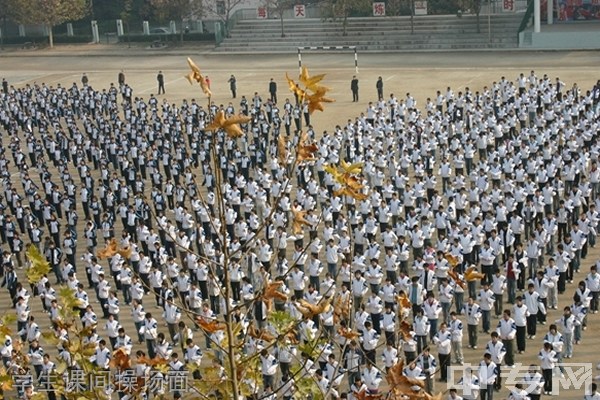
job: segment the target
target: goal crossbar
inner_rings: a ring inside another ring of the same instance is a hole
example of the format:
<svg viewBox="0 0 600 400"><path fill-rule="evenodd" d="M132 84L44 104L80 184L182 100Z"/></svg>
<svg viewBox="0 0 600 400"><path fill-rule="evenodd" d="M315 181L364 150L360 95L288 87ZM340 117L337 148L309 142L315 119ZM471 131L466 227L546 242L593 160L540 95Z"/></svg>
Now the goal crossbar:
<svg viewBox="0 0 600 400"><path fill-rule="evenodd" d="M298 67L301 74L302 68L302 51L344 51L348 50L353 51L354 55L355 72L358 73L358 57L357 50L356 46L306 46L297 48L298 56Z"/></svg>

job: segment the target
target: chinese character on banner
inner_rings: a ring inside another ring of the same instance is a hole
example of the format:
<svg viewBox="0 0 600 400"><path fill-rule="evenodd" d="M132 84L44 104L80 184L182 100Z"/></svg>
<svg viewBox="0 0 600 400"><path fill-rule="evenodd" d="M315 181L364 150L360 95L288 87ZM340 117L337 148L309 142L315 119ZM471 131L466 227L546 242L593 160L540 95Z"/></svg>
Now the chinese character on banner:
<svg viewBox="0 0 600 400"><path fill-rule="evenodd" d="M110 371L106 370L98 370L88 376L88 386L89 390L99 391L103 391L109 389L111 382L111 376Z"/></svg>
<svg viewBox="0 0 600 400"><path fill-rule="evenodd" d="M427 1L423 0L418 0L414 2L414 5L415 15L427 15L428 13L428 8Z"/></svg>
<svg viewBox="0 0 600 400"><path fill-rule="evenodd" d="M167 378L168 388L169 392L186 392L189 390L188 383L188 374L184 371L175 371L171 370L167 372Z"/></svg>
<svg viewBox="0 0 600 400"><path fill-rule="evenodd" d="M503 0L503 11L514 11L514 0Z"/></svg>
<svg viewBox="0 0 600 400"><path fill-rule="evenodd" d="M383 2L374 2L373 5L373 16L385 16L385 3Z"/></svg>
<svg viewBox="0 0 600 400"><path fill-rule="evenodd" d="M65 392L70 393L74 392L77 393L82 392L86 390L86 381L87 377L84 370L73 369L69 370L65 386Z"/></svg>
<svg viewBox="0 0 600 400"><path fill-rule="evenodd" d="M267 19L268 17L268 12L266 7L258 7L257 10L257 18L260 19Z"/></svg>
<svg viewBox="0 0 600 400"><path fill-rule="evenodd" d="M295 18L305 18L306 16L305 9L305 5L295 5L294 10L294 14Z"/></svg>

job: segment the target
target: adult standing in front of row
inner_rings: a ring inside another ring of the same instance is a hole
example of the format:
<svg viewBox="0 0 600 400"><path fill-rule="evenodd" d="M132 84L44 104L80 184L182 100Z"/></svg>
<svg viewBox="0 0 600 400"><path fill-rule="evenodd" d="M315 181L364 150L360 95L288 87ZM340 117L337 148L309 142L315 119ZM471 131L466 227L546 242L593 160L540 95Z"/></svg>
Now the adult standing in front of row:
<svg viewBox="0 0 600 400"><path fill-rule="evenodd" d="M351 82L351 89L353 98L353 102L357 102L359 101L359 97L358 93L359 89L359 83L358 78L354 75Z"/></svg>
<svg viewBox="0 0 600 400"><path fill-rule="evenodd" d="M378 100L384 99L383 98L383 80L381 76L379 76L377 82L376 81L377 96Z"/></svg>
<svg viewBox="0 0 600 400"><path fill-rule="evenodd" d="M164 76L161 70L158 74L157 76L158 88L158 95L160 95L162 90L162 94L165 94L164 80Z"/></svg>

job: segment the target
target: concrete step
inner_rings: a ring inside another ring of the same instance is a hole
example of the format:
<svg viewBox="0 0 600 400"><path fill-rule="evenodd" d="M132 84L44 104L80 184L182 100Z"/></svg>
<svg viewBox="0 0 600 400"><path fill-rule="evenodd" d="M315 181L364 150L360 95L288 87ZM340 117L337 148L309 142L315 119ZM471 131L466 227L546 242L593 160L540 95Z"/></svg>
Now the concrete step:
<svg viewBox="0 0 600 400"><path fill-rule="evenodd" d="M415 16L414 21L415 25L420 24L437 24L453 22L460 23L476 22L476 16L464 16L461 18L445 15L447 16ZM385 24L410 23L410 17L368 18L348 18L347 25L358 25L369 26ZM314 19L284 19L284 24L297 25L340 25L343 23L342 19L333 21L313 18ZM263 26L274 25L280 25L280 19L268 19L264 20L256 19L238 20L236 25L259 25ZM523 14L510 14L504 15L500 14L490 16L490 21L501 21L520 20ZM487 21L487 16L481 15L479 21Z"/></svg>
<svg viewBox="0 0 600 400"><path fill-rule="evenodd" d="M459 37L465 37L488 36L488 29L482 30L478 33L476 29L471 30L455 31L448 30L444 31L413 32L408 31L388 32L379 32L374 33L366 32L348 32L345 36L340 33L334 32L329 33L325 32L320 32L312 34L304 32L286 32L284 37L281 36L281 32L275 32L265 33L258 35L252 35L240 32L232 32L229 39L247 39L278 40L276 39L294 41L303 40L309 38L330 38L352 40L355 38L361 39L366 37L373 38L407 38L419 36L420 37L429 37L427 38L454 36ZM494 35L515 34L516 28L514 30L508 29L492 29L491 31Z"/></svg>
<svg viewBox="0 0 600 400"><path fill-rule="evenodd" d="M434 43L428 42L424 43L394 44L371 44L362 48L358 47L359 50L379 51L399 51L422 50L439 50L462 49L487 49L491 48L498 49L504 49L515 48L518 44L516 39L512 42L494 42L490 44L489 42L471 43ZM264 46L236 45L229 45L218 47L214 51L221 52L250 53L269 53L273 52L288 53L294 52L295 48L280 46L270 46L265 44Z"/></svg>
<svg viewBox="0 0 600 400"><path fill-rule="evenodd" d="M432 37L411 37L398 40L391 38L387 40L380 38L376 39L372 38L365 38L361 40L346 40L344 39L334 40L325 37L321 38L311 38L311 44L315 46L367 46L373 44L398 44L421 43L466 43L478 42L486 43L490 41L487 35L479 35L470 37L462 36L458 37L454 36L442 37L444 36ZM306 41L284 40L287 38L279 38L272 40L261 40L242 38L234 38L223 43L234 45L253 45L266 44L272 46L297 47L305 46ZM517 37L504 37L492 36L492 42L509 42L516 41Z"/></svg>
<svg viewBox="0 0 600 400"><path fill-rule="evenodd" d="M346 27L346 32L351 32L355 31L360 32L367 31L374 32L372 31L380 32L411 31L411 25L378 26L378 25L369 27L352 26ZM456 24L432 25L427 25L415 26L414 30L419 32L464 29L468 29L477 30L477 24ZM341 34L343 31L341 27L331 26L316 27L306 26L290 26L284 25L284 31L297 32L337 32ZM252 34L256 34L274 32L274 33L281 32L281 26L263 27L251 27L237 26L230 31L233 32L243 32ZM516 29L520 23L496 23L489 25L494 29L502 28L505 29ZM487 28L487 24L480 24L481 29Z"/></svg>
<svg viewBox="0 0 600 400"><path fill-rule="evenodd" d="M518 43L509 45L507 44L489 45L485 46L481 45L461 45L447 46L426 45L405 47L399 46L373 46L363 50L373 52L396 51L402 52L405 51L432 51L467 50L494 49L512 49L517 47ZM293 53L294 50L286 49L262 47L258 48L250 48L245 46L243 47L220 47L215 49L215 52L220 53L243 53L264 54L271 53L288 54Z"/></svg>
<svg viewBox="0 0 600 400"><path fill-rule="evenodd" d="M517 32L522 16L518 14L493 16L490 22L492 37L491 44L488 35L487 17L480 17L480 33L477 33L477 19L474 15L458 18L454 16L420 16L414 18L414 32L411 32L410 17L370 18L349 18L346 30L346 36L342 35L342 21L325 21L318 19L297 20L297 19L284 20L285 37L281 37L281 23L278 19L264 20L242 20L237 22L230 35L216 50L222 52L230 51L235 52L294 52L298 47L313 46L355 46L360 50L406 50L490 48L509 48L518 46Z"/></svg>
<svg viewBox="0 0 600 400"><path fill-rule="evenodd" d="M429 34L456 33L460 34L477 33L477 26L458 26L453 28L429 27L426 29L415 29L414 34L425 35ZM307 36L317 36L320 34L326 34L329 36L343 36L343 33L338 29L318 29L313 30L301 29L294 29L285 27L284 30L286 37ZM406 27L401 29L378 29L374 31L367 31L363 29L350 29L346 31L346 36L362 36L378 34L386 36L391 35L412 34L410 27ZM230 37L243 36L252 36L281 37L281 29L250 31L242 29L235 29L230 32ZM499 25L490 27L493 32L514 32L518 29L518 25L511 26L503 25ZM487 32L488 26L480 27L480 32Z"/></svg>

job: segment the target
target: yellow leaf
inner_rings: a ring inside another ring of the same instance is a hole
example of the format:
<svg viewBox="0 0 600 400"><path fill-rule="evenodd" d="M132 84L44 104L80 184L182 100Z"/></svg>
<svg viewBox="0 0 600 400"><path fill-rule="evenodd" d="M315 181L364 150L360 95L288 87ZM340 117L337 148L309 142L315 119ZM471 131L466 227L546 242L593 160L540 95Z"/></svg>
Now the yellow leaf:
<svg viewBox="0 0 600 400"><path fill-rule="evenodd" d="M295 94L300 102L303 102L305 97L307 93L302 89L286 74L286 79L287 79L290 91Z"/></svg>
<svg viewBox="0 0 600 400"><path fill-rule="evenodd" d="M227 119L223 110L220 110L216 115L211 124L210 124L204 129L207 131L215 131L221 129L225 130L225 131L230 138L238 138L243 136L243 132L239 124L250 122L251 118L243 115L233 116Z"/></svg>
<svg viewBox="0 0 600 400"><path fill-rule="evenodd" d="M324 111L323 103L330 103L336 101L332 99L325 97L326 89L321 87L314 93L305 97L308 102L309 114L311 114L315 111Z"/></svg>
<svg viewBox="0 0 600 400"><path fill-rule="evenodd" d="M56 369L57 375L61 375L66 371L68 367L66 363L64 361L60 361L56 367Z"/></svg>
<svg viewBox="0 0 600 400"><path fill-rule="evenodd" d="M212 94L209 87L205 77L201 73L199 68L192 59L188 57L187 60L190 67L192 71L187 75L185 76L192 85L195 82L199 83L203 91L209 98Z"/></svg>
<svg viewBox="0 0 600 400"><path fill-rule="evenodd" d="M361 162L350 164L343 160L341 160L340 165L344 173L351 174L360 174L364 165L364 164L365 163Z"/></svg>
<svg viewBox="0 0 600 400"><path fill-rule="evenodd" d="M0 369L0 386L2 390L3 391L7 391L12 390L14 381L13 377L7 373L6 369L3 367L1 368Z"/></svg>
<svg viewBox="0 0 600 400"><path fill-rule="evenodd" d="M43 331L41 335L45 342L51 345L55 346L59 344L60 343L60 339L55 335L53 331Z"/></svg>
<svg viewBox="0 0 600 400"><path fill-rule="evenodd" d="M321 74L310 77L307 67L303 67L300 76L299 80L306 88L312 91L316 91L321 90L327 91L328 89L317 84L325 78L325 74Z"/></svg>
<svg viewBox="0 0 600 400"><path fill-rule="evenodd" d="M39 250L35 245L30 245L26 251L26 255L30 262L30 266L26 271L26 275L28 282L33 284L37 284L42 277L50 272L50 265L43 254Z"/></svg>
<svg viewBox="0 0 600 400"><path fill-rule="evenodd" d="M84 346L81 353L82 353L82 355L86 357L90 357L95 354L96 350L96 344L94 343L89 343L85 345Z"/></svg>
<svg viewBox="0 0 600 400"><path fill-rule="evenodd" d="M305 219L305 216L307 212L302 210L298 211L293 206L291 209L293 215L292 228L293 234L296 235L300 234L303 230L303 225L312 226L312 225L309 221Z"/></svg>
<svg viewBox="0 0 600 400"><path fill-rule="evenodd" d="M278 155L278 160L280 164L281 165L285 165L287 161L288 152L287 151L287 141L283 134L281 133L280 132L278 139L278 145L277 149Z"/></svg>

